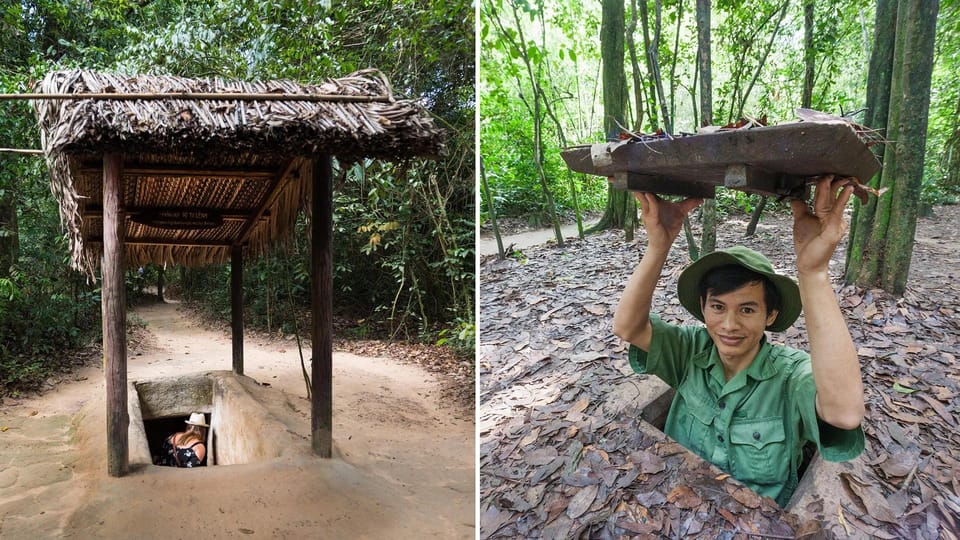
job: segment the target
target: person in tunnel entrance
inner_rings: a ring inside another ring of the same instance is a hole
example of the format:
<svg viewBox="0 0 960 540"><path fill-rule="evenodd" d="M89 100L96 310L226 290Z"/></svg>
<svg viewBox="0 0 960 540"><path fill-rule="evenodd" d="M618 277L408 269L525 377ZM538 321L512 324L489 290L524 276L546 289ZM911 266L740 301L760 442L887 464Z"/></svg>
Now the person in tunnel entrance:
<svg viewBox="0 0 960 540"><path fill-rule="evenodd" d="M796 488L804 443L812 442L827 461L845 461L857 457L865 447L861 423L864 412L863 386L857 354L830 282L828 264L847 227L842 214L853 190L850 179L836 179L831 174L817 180L812 211L802 199L790 202L794 218L793 235L799 284L775 271L765 256L741 245L705 255L684 270L678 280L679 302L705 326L675 326L650 313L653 295L669 251L681 229L684 217L703 201L695 198L672 204L651 193L637 193L648 238L647 248L629 280L614 315L613 332L629 343L629 363L635 372L655 374L676 390L663 432L758 492L785 506ZM810 352L768 343L765 331L786 331L798 317L804 305Z"/></svg>
<svg viewBox="0 0 960 540"><path fill-rule="evenodd" d="M185 431L172 434L164 440L162 448L157 465L189 468L206 466L206 438L208 426L203 412L193 412L185 422L188 426Z"/></svg>

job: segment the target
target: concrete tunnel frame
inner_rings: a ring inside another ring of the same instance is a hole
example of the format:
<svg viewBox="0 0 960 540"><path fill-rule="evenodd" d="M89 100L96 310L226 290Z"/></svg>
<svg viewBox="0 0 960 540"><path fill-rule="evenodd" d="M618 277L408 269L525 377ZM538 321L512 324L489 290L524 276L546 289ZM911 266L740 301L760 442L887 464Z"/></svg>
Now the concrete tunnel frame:
<svg viewBox="0 0 960 540"><path fill-rule="evenodd" d="M184 428L181 422L194 412L202 412L210 424L207 441L207 466L257 463L291 457L306 457L311 453L299 435L290 431L259 401L258 396L263 390L255 380L227 370L131 381L128 385L130 425L130 464L135 467L152 465L159 452L159 444L151 446L148 441L152 437L147 423L172 420L178 430ZM155 441L161 441L170 432L164 431Z"/></svg>

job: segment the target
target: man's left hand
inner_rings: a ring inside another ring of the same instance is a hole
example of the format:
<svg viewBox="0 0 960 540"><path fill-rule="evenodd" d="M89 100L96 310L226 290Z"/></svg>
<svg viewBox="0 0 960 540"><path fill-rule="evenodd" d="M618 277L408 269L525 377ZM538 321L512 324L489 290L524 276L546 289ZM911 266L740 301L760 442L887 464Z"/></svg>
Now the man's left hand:
<svg viewBox="0 0 960 540"><path fill-rule="evenodd" d="M847 228L843 215L845 207L854 190L853 181L849 177L837 178L833 175L825 175L818 180L815 188L812 211L803 200L792 200L791 207L794 218L794 245L797 258L797 268L799 273L826 271L828 264Z"/></svg>

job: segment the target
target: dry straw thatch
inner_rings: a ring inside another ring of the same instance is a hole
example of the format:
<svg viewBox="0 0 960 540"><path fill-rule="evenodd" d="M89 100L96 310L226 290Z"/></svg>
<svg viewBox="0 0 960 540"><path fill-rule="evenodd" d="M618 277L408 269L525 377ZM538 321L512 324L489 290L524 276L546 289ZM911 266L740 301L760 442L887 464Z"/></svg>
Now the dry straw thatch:
<svg viewBox="0 0 960 540"><path fill-rule="evenodd" d="M245 82L148 75L131 76L77 70L52 72L38 85L43 94L172 94L168 97L136 99L43 99L34 101L52 186L70 242L73 267L92 275L98 265L102 232L102 155L116 153L123 158L121 206L125 213L126 263L132 266L146 263L196 265L228 261L232 245L243 245L250 257L290 235L298 210L309 198L310 156L327 153L346 163L365 157L394 160L437 156L443 149L443 131L435 127L429 114L414 101L393 99L390 84L379 71L368 70L313 86L286 81ZM136 218L158 211L204 213L222 218L222 224L201 228L155 227ZM186 94L237 93L238 99L187 99ZM281 94L292 98L277 100L248 100L250 94Z"/></svg>

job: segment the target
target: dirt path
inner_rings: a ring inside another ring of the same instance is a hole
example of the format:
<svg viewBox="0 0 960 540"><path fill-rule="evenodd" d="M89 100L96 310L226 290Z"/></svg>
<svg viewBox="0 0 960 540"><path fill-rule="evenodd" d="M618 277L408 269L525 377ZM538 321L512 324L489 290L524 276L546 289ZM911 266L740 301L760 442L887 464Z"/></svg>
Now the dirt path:
<svg viewBox="0 0 960 540"><path fill-rule="evenodd" d="M523 249L543 244L555 240L555 233L553 228L544 228L502 236L504 249L508 249L510 245L514 245L514 249ZM479 256L497 255L497 245L495 237L491 234L481 236L477 241L477 252ZM564 238L576 237L578 233L578 226L574 223L561 226L561 232ZM583 223L584 230L588 229L595 222Z"/></svg>
<svg viewBox="0 0 960 540"><path fill-rule="evenodd" d="M417 367L381 358L368 358L334 352L334 459L302 458L276 462L182 470L148 466L119 479L106 475L104 382L98 366L83 370L45 395L2 406L0 420L0 538L473 538L475 534L475 462L473 418L454 418L449 410L438 404L438 386L433 377ZM179 314L177 304L157 304L136 310L156 340L155 346L129 354L128 371L130 380L231 368L230 337L195 327ZM248 338L245 345L245 374L270 386L267 407L309 444L310 417L295 343L288 347Z"/></svg>

